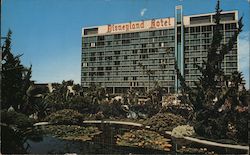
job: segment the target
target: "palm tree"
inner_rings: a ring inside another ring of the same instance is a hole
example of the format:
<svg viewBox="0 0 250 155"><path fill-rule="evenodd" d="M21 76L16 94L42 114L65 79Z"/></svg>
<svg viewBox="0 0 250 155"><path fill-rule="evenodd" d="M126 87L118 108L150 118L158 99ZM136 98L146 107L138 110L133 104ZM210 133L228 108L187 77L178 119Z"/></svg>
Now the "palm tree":
<svg viewBox="0 0 250 155"><path fill-rule="evenodd" d="M145 70L145 66L140 62L139 61L138 66L142 69L142 73L144 76ZM143 82L144 92L146 92L146 89L144 79Z"/></svg>
<svg viewBox="0 0 250 155"><path fill-rule="evenodd" d="M148 76L148 84L149 82L148 87L148 92L150 88L150 79L151 75L154 75L155 73L156 72L150 69L148 69L147 71L146 69L146 73Z"/></svg>
<svg viewBox="0 0 250 155"><path fill-rule="evenodd" d="M150 79L151 75L155 74L155 71L151 70L152 69L145 70L146 68L146 66L141 63L138 63L138 66L143 69L141 70L144 72L142 72L144 76L145 72L148 77L148 92L150 88ZM144 82L143 81L144 89L146 89L145 86ZM146 90L145 91L146 93Z"/></svg>

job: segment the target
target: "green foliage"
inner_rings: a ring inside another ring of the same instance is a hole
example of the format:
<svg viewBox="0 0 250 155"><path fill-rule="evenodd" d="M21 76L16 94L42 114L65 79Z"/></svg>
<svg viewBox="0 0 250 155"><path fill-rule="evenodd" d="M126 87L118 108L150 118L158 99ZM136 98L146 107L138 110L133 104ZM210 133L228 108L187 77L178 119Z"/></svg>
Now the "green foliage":
<svg viewBox="0 0 250 155"><path fill-rule="evenodd" d="M2 48L3 49L2 58L2 74L1 72L2 80L2 90L4 90L1 95L2 97L2 104L1 102L2 109L8 108L12 106L17 110L23 110L25 107L26 100L25 95L26 97L26 91L30 83L31 73L31 66L29 69L25 67L21 64L20 57L23 55L19 55L15 56L12 54L11 47L11 36L12 32L10 30L7 35L7 38ZM21 106L20 109L18 108L19 104Z"/></svg>
<svg viewBox="0 0 250 155"><path fill-rule="evenodd" d="M57 124L81 124L83 120L83 115L80 113L76 111L69 109L63 109L65 110L60 110L54 113L52 113L45 118L45 121L49 121L50 123Z"/></svg>
<svg viewBox="0 0 250 155"><path fill-rule="evenodd" d="M94 113L99 110L98 109L99 105L97 103L93 103L91 102L91 98L87 96L75 96L71 98L68 102L66 106L66 107L70 109L77 110L81 113L83 114Z"/></svg>
<svg viewBox="0 0 250 155"><path fill-rule="evenodd" d="M185 84L185 80L180 73L177 66L176 68L178 77L181 81L182 91L184 95L187 94L188 98L184 97L182 101L194 106L195 114L194 126L196 133L202 136L210 138L227 138L227 133L231 131L228 127L230 123L236 124L238 120L244 120L246 123L247 117L241 114L236 110L238 106L245 106L247 105L240 100L243 97L245 89L241 90L239 88L240 85L242 85L242 73L235 72L230 76L224 74L221 65L225 55L231 51L237 40L238 35L242 30L243 25L242 22L242 16L239 20L237 29L234 34L229 40L227 44L222 43L223 36L220 31L222 29L222 25L220 23L221 10L219 0L216 5L215 24L216 24L213 29L213 36L211 45L208 50L207 61L203 61L203 65L201 66L196 65L199 70L202 74L199 79L199 80L195 85L196 87L192 88ZM243 139L237 139L240 141L246 141L247 138ZM245 131L244 134L248 134Z"/></svg>
<svg viewBox="0 0 250 155"><path fill-rule="evenodd" d="M139 93L133 90L128 91L128 98L130 105L130 109L135 112L137 113L141 113L146 115L149 117L150 117L156 114L162 110L162 105L161 103L163 94L167 91L161 87L158 83L155 83L155 86L146 93L144 93L145 97L144 95L141 99L145 99L145 104L138 104L139 97Z"/></svg>
<svg viewBox="0 0 250 155"><path fill-rule="evenodd" d="M1 123L4 123L8 125L12 125L17 127L20 128L24 128L28 127L33 126L33 125L35 121L33 119L29 118L25 115L21 113L19 113L15 111L11 111L1 110Z"/></svg>
<svg viewBox="0 0 250 155"><path fill-rule="evenodd" d="M161 104L160 104L156 102L157 103L152 103L152 101L150 100L148 101L144 104L136 104L131 106L131 110L137 113L141 113L147 115L149 117L153 116L159 112L160 112L160 111L162 108Z"/></svg>
<svg viewBox="0 0 250 155"><path fill-rule="evenodd" d="M155 74L155 70L147 69L146 70L146 65L144 65L140 62L139 61L138 65L142 70L143 75L147 75L148 77L148 92L150 88L150 82L151 78L150 77ZM145 93L146 92L146 88L145 86L144 88ZM145 85L143 81L143 83L144 87Z"/></svg>
<svg viewBox="0 0 250 155"><path fill-rule="evenodd" d="M49 105L41 98L37 98L33 100L32 104L33 110L34 108L34 113L37 112L38 119L42 119L46 116L48 115L49 111L49 107L48 107Z"/></svg>
<svg viewBox="0 0 250 155"><path fill-rule="evenodd" d="M126 113L121 107L122 104L118 101L114 100L113 102L102 102L100 105L100 110L103 114L105 118L124 118L126 117Z"/></svg>
<svg viewBox="0 0 250 155"><path fill-rule="evenodd" d="M192 126L186 125L181 125L179 126L178 126L172 130L171 135L172 136L176 138L183 138L185 136L191 136L195 134L194 128Z"/></svg>
<svg viewBox="0 0 250 155"><path fill-rule="evenodd" d="M121 137L119 134L116 142L118 145L125 146L131 146L136 147L149 148L161 150L170 151L170 150L172 146L169 142L171 140L165 138L159 134L153 131L143 130L134 130L136 131L125 132Z"/></svg>
<svg viewBox="0 0 250 155"><path fill-rule="evenodd" d="M159 113L154 116L146 120L143 124L150 126L152 130L163 132L168 131L172 131L172 129L180 125L185 125L187 121L182 117L178 115L176 115L169 113Z"/></svg>
<svg viewBox="0 0 250 155"><path fill-rule="evenodd" d="M48 134L52 134L54 136L58 137L62 139L69 140L74 140L85 141L90 140L96 135L100 134L102 132L96 127L85 127L74 125L47 125L49 126L45 126L42 130L42 132L44 132Z"/></svg>
<svg viewBox="0 0 250 155"><path fill-rule="evenodd" d="M53 84L53 85L55 88L55 90L51 93L46 94L45 99L48 104L63 104L68 102L71 97L68 93L67 94L68 88L66 87L71 86L73 86L73 82L72 80L66 81L64 81L63 79L62 84L58 84L58 83Z"/></svg>
<svg viewBox="0 0 250 155"><path fill-rule="evenodd" d="M4 154L27 154L27 148L24 148L25 139L23 135L18 131L16 130L15 132L11 127L7 126L1 126L1 153Z"/></svg>

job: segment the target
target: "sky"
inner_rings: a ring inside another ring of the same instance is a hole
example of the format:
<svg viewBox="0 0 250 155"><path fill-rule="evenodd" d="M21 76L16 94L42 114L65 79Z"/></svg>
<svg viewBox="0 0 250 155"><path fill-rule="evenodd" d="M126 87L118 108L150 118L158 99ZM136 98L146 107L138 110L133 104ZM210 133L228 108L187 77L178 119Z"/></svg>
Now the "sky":
<svg viewBox="0 0 250 155"><path fill-rule="evenodd" d="M103 25L152 19L157 18L174 17L175 5L183 5L183 15L189 15L212 12L215 10L216 0L2 0L2 17L1 24L2 36L6 36L8 30L12 29L12 50L14 54L24 54L21 58L22 63L26 66L32 65L32 79L38 83L57 82L62 82L62 80L73 80L77 83L80 83L81 61L81 30L83 27ZM244 29L239 38L239 68L243 73L249 89L249 54L250 8L250 0L221 0L221 9L226 10L239 10L239 16L243 16Z"/></svg>

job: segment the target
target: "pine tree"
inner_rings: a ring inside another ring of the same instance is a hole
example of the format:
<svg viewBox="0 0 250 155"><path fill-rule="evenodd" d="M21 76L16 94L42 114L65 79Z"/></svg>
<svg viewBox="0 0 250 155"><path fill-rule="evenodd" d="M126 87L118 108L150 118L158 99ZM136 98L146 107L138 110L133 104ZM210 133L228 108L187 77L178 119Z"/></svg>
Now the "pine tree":
<svg viewBox="0 0 250 155"><path fill-rule="evenodd" d="M229 78L222 70L221 65L225 55L229 53L233 48L239 34L242 30L243 25L242 22L242 16L239 20L237 29L234 34L226 44L222 44L223 35L221 34L220 30L222 30L222 24L220 23L221 17L220 1L218 0L216 7L216 12L214 16L214 20L215 24L213 28L213 36L211 45L209 49L208 48L207 60L203 62L203 66L195 65L202 74L196 83L194 88L189 87L185 82L185 78L181 75L176 64L175 68L177 72L177 76L180 81L182 91L185 97L184 96L182 101L190 104L194 106L195 114L195 118L194 125L196 132L200 135L211 138L226 138L228 133L228 126L230 123L236 124L237 118L241 115L237 115L235 110L240 103L241 105L239 89L239 85L242 84L242 73L234 72ZM230 108L228 110L221 111L221 107L226 103L230 103ZM227 82L234 83L229 86L225 84L229 83Z"/></svg>
<svg viewBox="0 0 250 155"><path fill-rule="evenodd" d="M4 44L2 48L3 49L2 58L2 74L1 72L2 78L2 95L1 93L2 99L2 109L9 108L10 106L14 107L14 109L18 110L22 110L23 107L26 101L25 99L26 93L27 88L29 87L31 75L31 66L29 69L24 67L21 63L20 58L22 55L13 56L11 49L11 36L12 32L9 30L7 37Z"/></svg>

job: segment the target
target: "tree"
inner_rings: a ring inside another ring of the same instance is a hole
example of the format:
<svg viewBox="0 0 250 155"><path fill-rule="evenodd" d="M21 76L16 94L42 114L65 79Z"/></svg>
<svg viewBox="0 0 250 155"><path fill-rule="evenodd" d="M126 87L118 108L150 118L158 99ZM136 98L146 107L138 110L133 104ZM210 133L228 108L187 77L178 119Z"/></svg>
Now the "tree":
<svg viewBox="0 0 250 155"><path fill-rule="evenodd" d="M145 72L148 77L148 92L150 89L150 83L151 77L150 79L151 75L155 74L155 71L150 69L146 70L145 64L144 66L142 63L138 63L138 65L141 69L142 67L143 73L144 74L145 74ZM144 83L143 84L144 86Z"/></svg>
<svg viewBox="0 0 250 155"><path fill-rule="evenodd" d="M149 82L148 87L149 87L148 90L149 92L150 88L150 85L151 75L154 75L155 73L155 71L150 69L148 69L147 71L146 69L146 73L148 76L148 84Z"/></svg>
<svg viewBox="0 0 250 155"><path fill-rule="evenodd" d="M177 65L175 65L176 70L178 79L180 80L181 88L183 95L188 97L183 97L184 101L182 101L194 106L195 114L195 119L194 126L197 133L203 136L214 138L226 138L229 131L229 124L236 124L240 116L238 115L236 110L240 103L239 97L240 99L239 87L242 83L242 77L241 73L235 72L230 76L226 75L222 70L221 65L225 55L231 51L233 47L237 40L238 35L242 30L243 25L242 22L242 16L239 20L237 29L234 34L230 39L227 44L222 44L223 36L220 31L222 28L220 21L221 16L220 1L217 1L216 9L216 13L214 18L215 25L213 29L213 36L211 45L209 49L208 48L207 60L203 62L203 66L195 65L202 74L196 83L194 88L189 87L185 82L185 78L181 75L178 69ZM230 105L226 108L225 108L227 104Z"/></svg>
<svg viewBox="0 0 250 155"><path fill-rule="evenodd" d="M31 68L33 67L28 68L24 67L21 63L20 58L22 55L13 56L11 49L11 36L12 32L9 30L7 37L4 44L2 48L3 49L2 58L2 88L2 108L8 108L12 106L17 110L22 110L26 101L26 91L29 86L30 82L31 74Z"/></svg>

